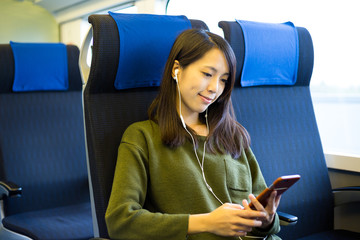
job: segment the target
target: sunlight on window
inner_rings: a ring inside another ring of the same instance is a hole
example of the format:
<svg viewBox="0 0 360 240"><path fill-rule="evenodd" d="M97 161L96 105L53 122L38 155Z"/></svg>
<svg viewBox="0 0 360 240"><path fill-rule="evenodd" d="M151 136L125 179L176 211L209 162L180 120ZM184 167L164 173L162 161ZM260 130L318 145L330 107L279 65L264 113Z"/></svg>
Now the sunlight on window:
<svg viewBox="0 0 360 240"><path fill-rule="evenodd" d="M102 12L98 12L95 14L106 14L110 11L118 13L137 13L138 11L137 7L132 5L130 6L122 6L115 8L110 9L101 11ZM88 21L88 16L84 18L84 19L82 22L81 30L81 35L82 41L83 41L88 33L91 26L91 25ZM92 38L91 41L86 58L86 63L89 67L91 64L92 56L91 51L92 53Z"/></svg>
<svg viewBox="0 0 360 240"><path fill-rule="evenodd" d="M195 1L191 0L170 0L168 5L167 14L172 15L184 14L189 18L202 20L207 24L211 31L223 36L222 30L218 26L218 22L222 20L231 21L238 19L273 23L291 21L297 26L304 27L308 29L312 37L315 51L315 58L314 67L311 84L312 91L321 92L343 92L356 94L360 94L360 82L358 70L360 63L359 54L360 56L360 32L357 27L360 20L356 0L339 1L337 0L319 0L315 1L309 0L250 0L231 0L213 1L199 0Z"/></svg>
<svg viewBox="0 0 360 240"><path fill-rule="evenodd" d="M235 21L235 19L273 23L280 23L289 21L293 22L295 26L304 27L309 31L312 37L314 48L314 66L311 81L311 90L316 116L323 145L325 152L352 154L360 155L360 75L358 69L360 65L360 31L358 27L360 16L358 8L358 1L354 0L341 1L337 0L225 0L218 1L193 0L170 0L167 11L168 15L185 15L190 19L199 19L206 23L211 31L223 36L223 31L218 26L218 21Z"/></svg>
<svg viewBox="0 0 360 240"><path fill-rule="evenodd" d="M138 11L138 10L136 6L132 6L130 7L117 9L113 10L113 12L122 13L137 13Z"/></svg>

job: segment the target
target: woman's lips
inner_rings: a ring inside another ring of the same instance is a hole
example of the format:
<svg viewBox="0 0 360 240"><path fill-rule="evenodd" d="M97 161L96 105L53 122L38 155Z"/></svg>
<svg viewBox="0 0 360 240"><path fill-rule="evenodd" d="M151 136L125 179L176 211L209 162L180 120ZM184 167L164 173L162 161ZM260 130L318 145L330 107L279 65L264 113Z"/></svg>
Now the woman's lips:
<svg viewBox="0 0 360 240"><path fill-rule="evenodd" d="M202 99L203 101L207 103L207 104L212 103L213 99L202 95L200 93L199 95Z"/></svg>

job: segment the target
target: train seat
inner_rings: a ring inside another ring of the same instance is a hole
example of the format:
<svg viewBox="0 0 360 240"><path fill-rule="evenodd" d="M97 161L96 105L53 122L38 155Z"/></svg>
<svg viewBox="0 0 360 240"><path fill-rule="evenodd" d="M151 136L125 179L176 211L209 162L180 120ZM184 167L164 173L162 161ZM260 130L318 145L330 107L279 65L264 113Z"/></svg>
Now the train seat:
<svg viewBox="0 0 360 240"><path fill-rule="evenodd" d="M237 78L232 97L234 108L238 121L248 130L252 140L252 148L268 184L281 175L300 174L302 179L290 189L283 196L278 210L297 216L298 220L296 224L292 226L283 227L278 235L284 239L359 239L360 233L340 230L334 230L334 201L331 186L315 116L309 87L314 61L314 54L312 40L309 32L304 27L295 27L291 23L277 24L271 24L240 21L221 21L218 26L223 29L225 39L229 42L235 53L237 60ZM284 27L289 32L280 38L278 34L273 35L267 31L274 27L276 31ZM293 47L289 55L282 55L284 44ZM291 71L284 70L287 66L288 61L295 63L291 65ZM275 80L284 77L288 80L279 82ZM280 56L279 62L274 61Z"/></svg>
<svg viewBox="0 0 360 240"><path fill-rule="evenodd" d="M93 36L92 61L89 75L84 92L84 105L87 145L88 157L95 213L94 232L96 237L109 238L105 221L105 214L109 200L119 145L124 131L131 123L147 119L147 110L158 91L159 81L143 83L144 79L150 76L160 81L163 67L153 68L142 68L137 64L144 60L142 55L136 55L137 49L131 50L137 60L132 59L133 55L129 55L121 60L129 66L122 70L118 70L120 50L120 42L131 34L120 37L117 24L111 15L91 15L88 20L92 25ZM147 45L152 38L136 37L136 41L140 40L140 48L146 43L146 48L154 48L153 51L158 51L161 44L155 41L155 45ZM197 28L208 29L205 23L199 20L190 20L189 28ZM155 15L150 18L158 22L157 26L162 27L162 19L166 20L167 16ZM117 78L128 83L136 85L131 87L126 85L121 89L115 82ZM166 35L180 33L179 29L171 28L163 33ZM158 66L159 62L158 57L150 60L145 58L146 62L152 61ZM148 25L147 21L143 19L141 24ZM169 53L160 57L166 60ZM136 14L134 21L139 20ZM130 60L137 65L129 64ZM135 39L126 39L131 42ZM165 66L165 62L161 63Z"/></svg>
<svg viewBox="0 0 360 240"><path fill-rule="evenodd" d="M82 102L82 83L78 65L79 50L76 46L53 43L45 44L31 43L0 44L0 198L1 208L0 239L12 240L19 239L53 239L74 240L93 238L92 220L87 169Z"/></svg>

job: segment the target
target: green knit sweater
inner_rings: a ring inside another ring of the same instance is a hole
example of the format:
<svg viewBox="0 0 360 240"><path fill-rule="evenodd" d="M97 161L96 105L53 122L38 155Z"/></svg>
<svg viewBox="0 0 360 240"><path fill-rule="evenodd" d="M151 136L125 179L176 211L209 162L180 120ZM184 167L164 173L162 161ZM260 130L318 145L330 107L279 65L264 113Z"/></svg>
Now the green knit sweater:
<svg viewBox="0 0 360 240"><path fill-rule="evenodd" d="M238 239L221 237L208 233L192 235L187 236L189 214L209 213L221 205L219 201L210 193L204 182L199 164L195 156L192 141L187 141L184 146L173 149L166 146L162 143L158 125L149 120L131 125L124 133L119 149L111 196L105 218L109 234L112 239L137 240L174 240L197 239L207 240ZM229 155L223 155L206 153L204 168L207 181L215 193L222 202L241 203L242 199L247 199L250 193L257 195L264 189L266 185L257 162L251 150L244 151L239 159L234 159ZM277 215L272 226L266 233L254 228L252 234L262 236L276 234L280 229ZM203 154L202 149L205 137L197 136L199 140L198 156L201 160ZM279 239L274 235L267 239Z"/></svg>

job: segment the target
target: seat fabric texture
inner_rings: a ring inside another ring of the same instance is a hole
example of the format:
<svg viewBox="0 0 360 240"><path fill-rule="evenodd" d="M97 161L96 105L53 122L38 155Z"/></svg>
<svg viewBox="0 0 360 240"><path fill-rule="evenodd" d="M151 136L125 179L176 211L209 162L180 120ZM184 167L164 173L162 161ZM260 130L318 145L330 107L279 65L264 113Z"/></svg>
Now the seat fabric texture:
<svg viewBox="0 0 360 240"><path fill-rule="evenodd" d="M66 46L68 62L69 90L65 91L47 91L13 92L12 87L14 76L14 60L10 44L1 44L0 49L0 179L15 183L23 189L21 197L4 198L4 207L5 217L2 222L3 226L9 230L26 235L34 239L66 239L71 240L93 238L92 220L86 159L83 113L82 104L82 82L78 65L79 49L71 44Z"/></svg>
<svg viewBox="0 0 360 240"><path fill-rule="evenodd" d="M90 15L89 20L93 28L93 53L90 74L84 92L85 126L86 124L87 140L88 162L91 175L91 186L92 188L97 222L94 227L99 232L99 236L103 238L109 238L105 221L105 214L109 200L117 156L117 152L124 130L132 123L147 119L147 109L158 92L158 87L146 87L121 90L115 90L114 83L116 77L119 54L119 36L117 27L115 21L108 15ZM205 23L199 20L190 20L192 28L208 29Z"/></svg>
<svg viewBox="0 0 360 240"><path fill-rule="evenodd" d="M279 211L288 213L298 217L298 223L293 226L283 227L278 235L284 239L299 239L305 237L305 239L345 239L336 237L341 235L349 237L347 239L358 239L358 233L334 230L334 204L331 186L315 116L309 87L313 66L314 56L312 40L309 32L304 27L297 27L299 42L299 61L297 81L293 86L272 85L268 86L241 87L240 81L244 59L244 37L240 25L236 22L220 21L219 26L223 29L225 39L229 42L235 53L237 60L237 74L235 87L232 95L232 99L237 120L247 129L251 137L251 146L258 161L267 184L271 184L276 178L283 175L300 174L302 178L282 196Z"/></svg>

